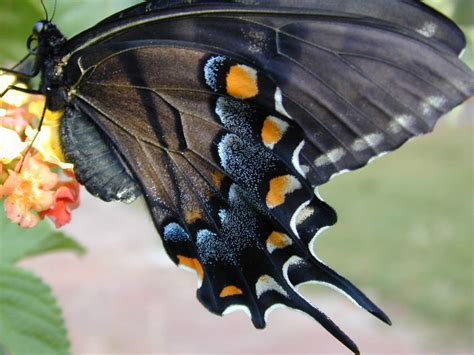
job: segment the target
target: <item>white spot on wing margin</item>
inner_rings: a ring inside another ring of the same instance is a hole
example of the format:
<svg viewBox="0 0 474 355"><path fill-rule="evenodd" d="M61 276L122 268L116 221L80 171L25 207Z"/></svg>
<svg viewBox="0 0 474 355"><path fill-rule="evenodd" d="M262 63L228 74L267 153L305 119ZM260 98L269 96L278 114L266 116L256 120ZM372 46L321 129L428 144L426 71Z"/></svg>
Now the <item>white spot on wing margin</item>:
<svg viewBox="0 0 474 355"><path fill-rule="evenodd" d="M396 134L400 132L403 128L407 130L409 132L414 133L411 128L411 125L415 122L415 118L413 116L409 115L399 115L394 118L390 123L388 128L391 132Z"/></svg>
<svg viewBox="0 0 474 355"><path fill-rule="evenodd" d="M426 37L430 38L434 36L436 34L437 28L436 24L432 22L425 22L421 28L417 29L417 32Z"/></svg>
<svg viewBox="0 0 474 355"><path fill-rule="evenodd" d="M288 297L288 294L284 288L274 280L271 276L267 275L262 275L257 281L256 285L255 286L257 298L260 298L263 293L270 291L275 291L287 297Z"/></svg>
<svg viewBox="0 0 474 355"><path fill-rule="evenodd" d="M294 151L292 157L292 164L293 166L301 176L306 177L306 173L303 169L300 164L299 157L299 155L304 146L305 142L304 139L303 142L302 140Z"/></svg>
<svg viewBox="0 0 474 355"><path fill-rule="evenodd" d="M378 146L383 140L383 135L379 133L373 133L364 136L354 141L351 147L354 151L361 151L366 149L370 147L374 148Z"/></svg>
<svg viewBox="0 0 474 355"><path fill-rule="evenodd" d="M223 317L225 315L227 315L238 311L242 311L249 316L251 319L251 313L248 307L243 305L232 305L228 307L222 312Z"/></svg>
<svg viewBox="0 0 474 355"><path fill-rule="evenodd" d="M278 86L277 88L274 96L275 106L275 110L279 113L291 119L291 117L284 107L283 104L283 98L281 89Z"/></svg>
<svg viewBox="0 0 474 355"><path fill-rule="evenodd" d="M297 231L296 224L297 218L300 212L309 204L311 200L307 200L299 206L293 214L290 220L290 227L295 235L299 238L301 238L300 237Z"/></svg>
<svg viewBox="0 0 474 355"><path fill-rule="evenodd" d="M342 148L336 148L321 156L317 158L314 162L314 164L318 167L330 164L331 163L335 163L342 159L346 154L346 151Z"/></svg>
<svg viewBox="0 0 474 355"><path fill-rule="evenodd" d="M446 98L445 98L441 96L431 96L424 100L421 104L423 114L428 115L432 113L433 112L433 108L438 110L442 110L447 102Z"/></svg>

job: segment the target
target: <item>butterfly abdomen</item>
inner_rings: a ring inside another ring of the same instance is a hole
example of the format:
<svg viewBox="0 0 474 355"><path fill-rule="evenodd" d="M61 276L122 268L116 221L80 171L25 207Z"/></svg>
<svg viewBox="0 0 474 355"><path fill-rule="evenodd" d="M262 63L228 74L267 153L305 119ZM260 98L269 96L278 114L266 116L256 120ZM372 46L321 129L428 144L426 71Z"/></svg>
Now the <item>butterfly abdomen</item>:
<svg viewBox="0 0 474 355"><path fill-rule="evenodd" d="M141 191L135 180L126 169L117 153L102 134L100 134L95 124L83 113L72 108L68 108L65 112L61 124L61 137L63 150L67 160L75 165L75 173L78 181L82 183L90 193L105 201L119 201L130 203L134 201L137 197L141 195Z"/></svg>

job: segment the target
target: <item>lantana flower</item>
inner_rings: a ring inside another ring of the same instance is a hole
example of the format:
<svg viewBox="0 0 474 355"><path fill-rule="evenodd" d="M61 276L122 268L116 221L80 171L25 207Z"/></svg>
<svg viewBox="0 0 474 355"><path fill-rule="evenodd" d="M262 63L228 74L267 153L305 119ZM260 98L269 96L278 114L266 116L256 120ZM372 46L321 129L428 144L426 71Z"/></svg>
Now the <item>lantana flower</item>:
<svg viewBox="0 0 474 355"><path fill-rule="evenodd" d="M43 218L46 216L50 218L58 227L66 224L71 221L71 217L72 211L79 206L79 187L80 185L76 182L66 182L60 184L59 188L55 192L54 197L54 201L48 210L43 211L39 213L40 217Z"/></svg>
<svg viewBox="0 0 474 355"><path fill-rule="evenodd" d="M74 176L72 164L66 162L60 145L59 132L60 120L63 113L46 110L41 128L39 124L44 108L45 100L43 96L26 94L16 90L9 90L0 100L0 201L3 201L6 216L13 222L25 228L33 227L42 219L47 217L53 221L58 228L70 222L72 210L79 206L79 185ZM0 92L4 91L9 85L26 86L16 83L16 78L11 75L0 75Z"/></svg>
<svg viewBox="0 0 474 355"><path fill-rule="evenodd" d="M47 210L53 205L54 199L54 188L58 182L58 175L52 172L50 168L42 162L32 157L28 156L21 162L21 172L10 171L9 175L3 186L3 194L7 196L5 203L5 208L6 216L12 221L25 228L32 227L38 223L38 216L33 212L41 212Z"/></svg>

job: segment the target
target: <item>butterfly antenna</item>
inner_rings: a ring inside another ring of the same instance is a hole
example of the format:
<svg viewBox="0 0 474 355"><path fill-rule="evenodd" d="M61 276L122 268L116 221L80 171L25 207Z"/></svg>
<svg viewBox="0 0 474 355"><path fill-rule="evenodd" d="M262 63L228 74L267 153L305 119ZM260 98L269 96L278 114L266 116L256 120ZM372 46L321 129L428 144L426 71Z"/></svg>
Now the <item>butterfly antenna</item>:
<svg viewBox="0 0 474 355"><path fill-rule="evenodd" d="M57 0L55 0L54 3L53 11L50 21L52 22L55 16L57 7Z"/></svg>
<svg viewBox="0 0 474 355"><path fill-rule="evenodd" d="M22 169L24 162L34 143L40 132L43 123L47 108L48 104L48 102L47 97L46 97L44 105L39 123L37 131L34 136L27 149L20 163L18 173L20 173Z"/></svg>
<svg viewBox="0 0 474 355"><path fill-rule="evenodd" d="M44 20L49 21L49 15L46 7L43 0L40 0L42 6L45 13L46 19Z"/></svg>

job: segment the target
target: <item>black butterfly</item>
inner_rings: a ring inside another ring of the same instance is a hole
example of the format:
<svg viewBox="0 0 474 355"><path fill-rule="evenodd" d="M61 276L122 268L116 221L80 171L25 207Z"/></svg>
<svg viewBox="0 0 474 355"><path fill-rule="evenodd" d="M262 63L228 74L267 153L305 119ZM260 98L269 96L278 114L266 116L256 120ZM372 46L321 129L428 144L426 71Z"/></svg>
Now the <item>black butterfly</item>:
<svg viewBox="0 0 474 355"><path fill-rule="evenodd" d="M358 347L326 316L301 296L297 289L302 283L317 282L335 287L382 321L391 323L387 316L351 283L322 263L313 253L312 243L319 232L336 222L336 212L318 197L316 189L337 173L365 166L372 158L399 147L411 137L430 132L439 117L474 94L474 73L457 58L465 45L464 35L451 21L417 0L152 0L116 14L68 41L49 20L37 22L28 43L38 42L31 73L15 72L21 77L41 75L41 86L35 92L46 96L48 109L64 111L61 129L63 149L68 160L74 163L77 176L90 192L104 200L132 201L142 193L169 255L177 265L195 270L200 280L197 297L211 312L221 315L239 308L249 313L256 328L264 328L268 311L280 304L306 312L355 353Z"/></svg>

